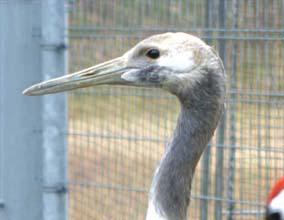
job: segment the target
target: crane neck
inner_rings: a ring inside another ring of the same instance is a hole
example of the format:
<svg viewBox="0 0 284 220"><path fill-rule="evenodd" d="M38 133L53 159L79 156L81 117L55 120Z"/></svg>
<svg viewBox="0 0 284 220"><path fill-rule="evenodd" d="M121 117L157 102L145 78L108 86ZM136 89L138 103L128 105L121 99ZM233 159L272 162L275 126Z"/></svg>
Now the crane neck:
<svg viewBox="0 0 284 220"><path fill-rule="evenodd" d="M224 87L223 83L219 84L220 80L217 76L212 78L212 74L207 74L204 80L198 84L198 87L191 89L187 95L182 95L178 96L181 104L181 109L173 137L167 148L153 179L147 216L147 220L185 220L187 215L187 211L190 200L191 186L193 175L197 164L203 152L214 132L224 107Z"/></svg>

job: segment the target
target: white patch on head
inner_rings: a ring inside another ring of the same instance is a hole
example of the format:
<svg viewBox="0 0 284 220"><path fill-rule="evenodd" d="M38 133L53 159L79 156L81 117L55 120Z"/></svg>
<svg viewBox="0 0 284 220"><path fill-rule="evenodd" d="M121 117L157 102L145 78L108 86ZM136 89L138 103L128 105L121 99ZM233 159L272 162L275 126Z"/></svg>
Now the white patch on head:
<svg viewBox="0 0 284 220"><path fill-rule="evenodd" d="M191 51L180 53L178 52L180 51L175 51L174 53L168 54L160 58L157 63L159 66L166 67L170 68L176 71L182 71L184 72L188 70L191 70L195 65L193 54Z"/></svg>
<svg viewBox="0 0 284 220"><path fill-rule="evenodd" d="M270 212L277 212L281 213L281 219L283 219L284 220L284 190L282 190L276 197L275 196L271 202L270 201L269 208Z"/></svg>
<svg viewBox="0 0 284 220"><path fill-rule="evenodd" d="M156 209L154 204L153 200L150 200L149 203L147 213L146 220L169 220L159 214Z"/></svg>

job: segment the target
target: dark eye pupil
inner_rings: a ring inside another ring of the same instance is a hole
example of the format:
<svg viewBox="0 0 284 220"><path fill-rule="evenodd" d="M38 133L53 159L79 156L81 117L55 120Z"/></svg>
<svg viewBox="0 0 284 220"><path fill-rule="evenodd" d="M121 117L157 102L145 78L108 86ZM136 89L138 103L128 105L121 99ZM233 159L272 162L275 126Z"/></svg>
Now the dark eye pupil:
<svg viewBox="0 0 284 220"><path fill-rule="evenodd" d="M152 58L153 59L157 59L160 55L160 53L158 49L150 49L146 54L146 56Z"/></svg>

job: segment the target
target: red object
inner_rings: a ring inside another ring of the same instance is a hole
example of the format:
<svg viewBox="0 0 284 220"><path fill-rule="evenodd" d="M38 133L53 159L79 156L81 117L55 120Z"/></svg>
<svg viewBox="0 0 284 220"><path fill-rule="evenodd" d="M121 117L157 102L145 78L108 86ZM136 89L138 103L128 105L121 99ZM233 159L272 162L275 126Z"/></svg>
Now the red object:
<svg viewBox="0 0 284 220"><path fill-rule="evenodd" d="M273 199L274 198L283 190L284 190L284 177L283 177L279 180L278 180L272 189L269 195L267 202L269 204Z"/></svg>

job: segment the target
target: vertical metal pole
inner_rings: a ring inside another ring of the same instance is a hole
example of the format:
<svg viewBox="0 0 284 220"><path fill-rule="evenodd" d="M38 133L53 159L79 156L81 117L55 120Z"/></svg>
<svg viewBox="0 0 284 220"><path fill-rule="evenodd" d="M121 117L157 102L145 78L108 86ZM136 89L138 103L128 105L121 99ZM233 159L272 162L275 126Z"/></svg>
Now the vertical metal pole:
<svg viewBox="0 0 284 220"><path fill-rule="evenodd" d="M3 213L3 209L5 205L4 200L4 180L3 182L4 176L4 154L3 156L4 150L4 146L3 139L4 141L3 132L3 126L0 126L0 218L3 219L4 219ZM3 80L4 82L4 71L5 73L4 66L2 65L0 65L0 93L2 93L4 85ZM3 121L5 116L4 117L3 111L1 107L2 106L4 105L4 100L1 94L0 96L0 122ZM4 41L3 36L0 40L0 59L3 56L1 51L4 49ZM4 9L8 10L7 9L7 1L5 4L6 4L4 8L4 2L0 5L0 12L2 15L2 17L4 13ZM3 33L5 32L4 24L2 23L0 23L0 32Z"/></svg>
<svg viewBox="0 0 284 220"><path fill-rule="evenodd" d="M64 133L67 127L66 125L67 121L66 94L59 94L53 95L44 96L43 101L43 170L43 183L44 187L43 200L43 220L62 220L67 219L66 177L67 175L66 168L67 162L66 155L66 140ZM66 12L64 0L44 0L42 4L42 72L44 80L63 75L66 71Z"/></svg>
<svg viewBox="0 0 284 220"><path fill-rule="evenodd" d="M208 201L205 197L208 196L210 183L210 167L211 151L211 147L212 143L210 143L205 150L203 154L202 161L202 166L203 170L201 180L201 194L203 197L201 200L200 205L200 212L201 220L207 220L208 218ZM210 0L206 0L206 11L205 24L205 28L208 29L211 27L210 21L212 18L212 8L213 2ZM205 32L207 43L210 45L212 41L211 37L212 37L211 29Z"/></svg>
<svg viewBox="0 0 284 220"><path fill-rule="evenodd" d="M225 111L222 118L221 118L218 130L217 144L217 148L216 153L217 153L216 164L216 168L215 191L215 195L218 199L223 197L223 183L224 179L223 172L224 151L225 133L226 118L226 114ZM219 0L219 28L222 29L226 28L226 1L224 0ZM221 58L223 61L225 68L226 66L226 40L224 39L220 39L219 42L219 54ZM222 202L220 201L216 201L215 204L215 220L219 220L222 219ZM222 38L223 33L226 34L225 32L220 32L219 36L221 36Z"/></svg>
<svg viewBox="0 0 284 220"><path fill-rule="evenodd" d="M41 98L37 97L32 98L23 96L22 91L28 86L41 80L41 58L40 37L39 35L41 22L40 9L40 1L0 0L0 95L0 186L0 220L42 220L42 147L41 149L42 137Z"/></svg>
<svg viewBox="0 0 284 220"><path fill-rule="evenodd" d="M234 209L235 203L233 202L234 198L234 194L235 174L235 167L236 141L236 121L237 113L236 115L237 96L235 92L233 92L230 98L231 102L230 115L230 140L229 163L229 171L227 184L228 194L228 210L229 212L227 220L233 220ZM234 42L232 50L232 57L233 61L232 68L231 81L230 89L234 91L236 90L237 84L237 46L238 48L237 42ZM238 0L233 0L233 28L236 30L238 27Z"/></svg>
<svg viewBox="0 0 284 220"><path fill-rule="evenodd" d="M275 80L273 76L274 75L270 65L271 60L270 62L271 57L269 52L271 49L271 45L269 41L268 40L264 40L264 59L262 63L264 62L264 66L265 72L269 74L268 76L272 81L267 88L261 88L262 92L270 94L269 93L272 91L275 84L275 83L272 82ZM270 105L268 103L266 107L265 105L265 135L264 142L266 147L271 146L270 140L271 134L271 124L270 126L271 120L271 112L269 112L270 108L269 109ZM270 18L269 14L271 5L270 1L266 0L265 2L264 0L264 6L267 10L264 11L264 26L267 27L269 26L269 22ZM269 182L271 175L270 168L269 170L268 168L266 173L258 177L260 182L263 178L264 179L268 182ZM266 158L270 158L272 157L271 152L267 151L264 151L265 155L264 157ZM265 160L266 167L270 167L270 160ZM267 193L269 189L268 183L266 186ZM268 33L265 33L265 38L268 38ZM261 126L261 121L260 124L259 126ZM269 98L271 98L270 95ZM259 191L258 194L260 194Z"/></svg>

